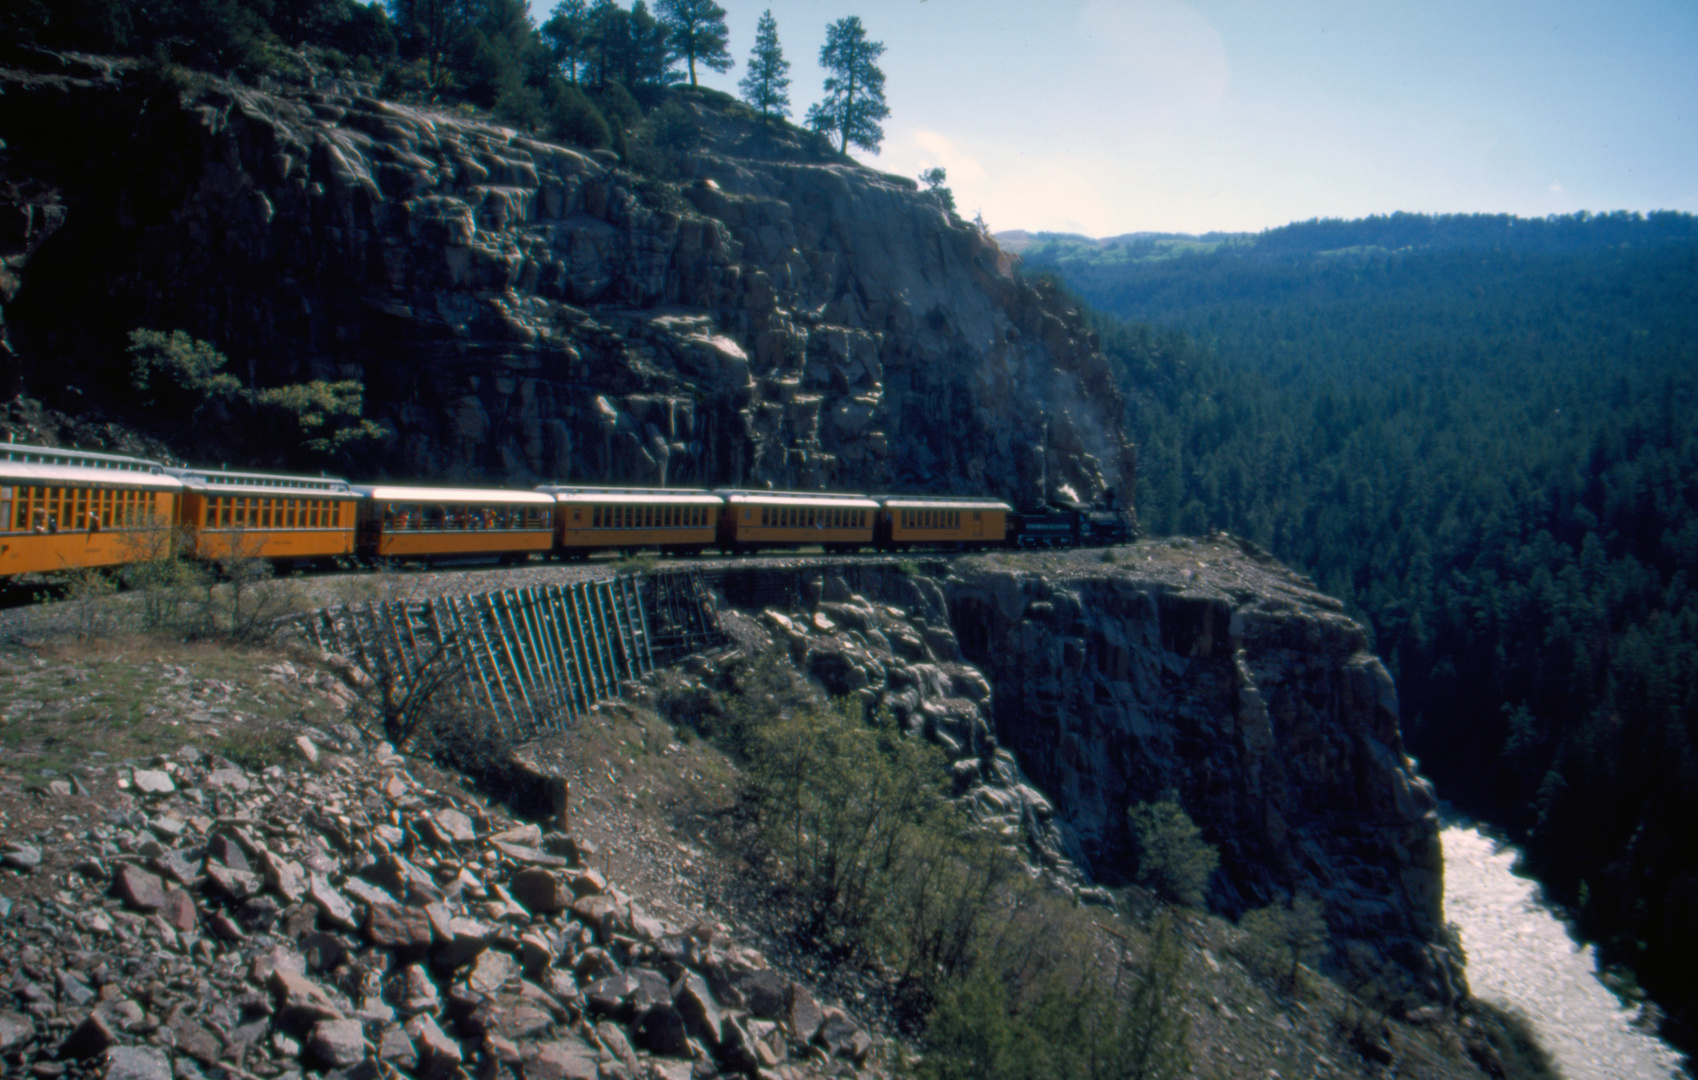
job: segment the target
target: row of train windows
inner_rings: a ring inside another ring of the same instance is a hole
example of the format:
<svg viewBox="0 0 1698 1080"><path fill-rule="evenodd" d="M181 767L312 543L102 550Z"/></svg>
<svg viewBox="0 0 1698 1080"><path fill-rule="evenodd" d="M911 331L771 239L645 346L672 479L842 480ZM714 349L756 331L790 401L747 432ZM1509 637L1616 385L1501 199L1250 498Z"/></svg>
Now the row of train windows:
<svg viewBox="0 0 1698 1080"><path fill-rule="evenodd" d="M546 530L552 527L552 511L544 506L411 504L389 503L383 507L383 526L386 532L423 531L469 531Z"/></svg>
<svg viewBox="0 0 1698 1080"><path fill-rule="evenodd" d="M954 510L922 509L900 510L900 523L902 528L917 529L955 529L961 526L961 511ZM974 518L978 521L981 512L975 511Z"/></svg>
<svg viewBox="0 0 1698 1080"><path fill-rule="evenodd" d="M594 505L592 515L592 528L701 528L710 526L715 507L707 505L688 505L684 506Z"/></svg>
<svg viewBox="0 0 1698 1080"><path fill-rule="evenodd" d="M205 498L205 516L201 524L208 528L338 528L352 524L351 515L345 518L345 503L339 500L283 498L244 496L222 496Z"/></svg>
<svg viewBox="0 0 1698 1080"><path fill-rule="evenodd" d="M155 492L131 489L109 489L74 487L0 486L0 527L11 531L48 533L66 530L139 527L162 522L165 515L156 514Z"/></svg>
<svg viewBox="0 0 1698 1080"><path fill-rule="evenodd" d="M863 509L805 506L767 506L761 508L761 526L784 528L864 528L870 526L869 511Z"/></svg>

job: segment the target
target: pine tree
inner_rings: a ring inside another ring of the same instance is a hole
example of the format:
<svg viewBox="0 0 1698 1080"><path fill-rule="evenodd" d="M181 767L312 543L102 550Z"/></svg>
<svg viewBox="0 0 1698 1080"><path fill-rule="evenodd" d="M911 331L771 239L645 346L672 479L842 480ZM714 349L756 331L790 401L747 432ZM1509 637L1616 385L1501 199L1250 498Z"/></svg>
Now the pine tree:
<svg viewBox="0 0 1698 1080"><path fill-rule="evenodd" d="M712 0L659 0L658 7L661 21L668 31L670 44L675 53L687 61L691 86L697 86L696 65L698 61L711 70L722 72L730 69L734 63L728 52L728 32L725 21L727 11Z"/></svg>
<svg viewBox="0 0 1698 1080"><path fill-rule="evenodd" d="M768 8L758 22L756 41L749 60L748 72L739 85L743 99L766 116L789 117L791 109L788 92L790 63L783 57L772 12Z"/></svg>
<svg viewBox="0 0 1698 1080"><path fill-rule="evenodd" d="M592 36L592 21L587 0L560 0L552 10L550 18L541 28L541 32L550 44L557 64L569 82L575 85L579 82L580 69L588 63Z"/></svg>
<svg viewBox="0 0 1698 1080"><path fill-rule="evenodd" d="M885 50L883 43L867 41L866 32L858 16L848 16L830 25L820 52L820 65L832 73L824 82L826 98L808 109L807 124L818 132L837 135L840 154L851 144L877 154L884 132L879 122L890 115L884 96L884 74L875 63Z"/></svg>

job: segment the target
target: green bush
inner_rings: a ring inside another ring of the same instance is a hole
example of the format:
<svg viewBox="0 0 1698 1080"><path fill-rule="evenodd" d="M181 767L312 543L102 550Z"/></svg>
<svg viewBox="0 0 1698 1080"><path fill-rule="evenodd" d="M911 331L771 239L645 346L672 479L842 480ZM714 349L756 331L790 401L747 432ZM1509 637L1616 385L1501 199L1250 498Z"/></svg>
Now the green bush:
<svg viewBox="0 0 1698 1080"><path fill-rule="evenodd" d="M1166 1080L1190 1075L1182 947L1170 919L1158 920L1141 959L1124 954L1102 963L1087 931L1081 933L1081 915L1069 919L1046 912L1031 946L1045 962L1011 969L991 956L941 993L924 1035L925 1054L916 1071L921 1080Z"/></svg>
<svg viewBox="0 0 1698 1080"><path fill-rule="evenodd" d="M1284 904L1274 904L1245 913L1238 926L1248 935L1247 958L1273 974L1288 993L1297 989L1301 963L1319 956L1328 942L1328 931L1321 902L1313 896L1293 896Z"/></svg>
<svg viewBox="0 0 1698 1080"><path fill-rule="evenodd" d="M228 360L212 343L196 340L180 329L169 333L147 329L137 329L130 332L131 386L143 395L143 404L173 410L189 410L208 398L232 395L241 390L240 380L223 370Z"/></svg>
<svg viewBox="0 0 1698 1080"><path fill-rule="evenodd" d="M1138 850L1137 878L1139 882L1173 903L1200 908L1206 900L1209 880L1219 863L1218 851L1201 839L1201 831L1191 820L1172 794L1154 803L1141 803L1129 809L1128 813Z"/></svg>
<svg viewBox="0 0 1698 1080"><path fill-rule="evenodd" d="M888 714L868 717L857 698L823 702L777 649L734 673L736 686L713 721L701 716L702 729L743 760L740 797L743 854L774 886L779 921L832 954L836 963L862 964L885 975L900 1022L922 1033L926 1053L916 1072L926 1078L1161 1080L1187 1073L1185 991L1178 938L1167 921L1138 949L1132 927L1107 931L1096 923L1100 915L1049 889L1025 870L1018 855L947 799L948 773L937 749L901 731Z"/></svg>
<svg viewBox="0 0 1698 1080"><path fill-rule="evenodd" d="M591 149L602 149L610 146L611 138L608 122L596 105L575 86L564 86L550 107L547 118L547 130L551 138Z"/></svg>

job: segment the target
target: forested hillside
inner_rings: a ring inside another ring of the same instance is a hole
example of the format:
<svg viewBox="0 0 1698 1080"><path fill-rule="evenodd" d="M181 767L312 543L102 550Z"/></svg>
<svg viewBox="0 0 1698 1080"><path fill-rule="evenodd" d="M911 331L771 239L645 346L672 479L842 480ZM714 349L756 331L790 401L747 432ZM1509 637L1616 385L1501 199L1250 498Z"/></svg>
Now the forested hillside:
<svg viewBox="0 0 1698 1080"><path fill-rule="evenodd" d="M1698 875L1680 839L1698 818L1698 232L1690 215L1617 215L1530 221L1501 218L1398 218L1313 223L1213 244L1040 242L1026 249L1026 272L1052 271L1103 311L1098 326L1130 392L1130 425L1141 450L1140 518L1152 533L1227 530L1266 546L1346 600L1369 621L1398 680L1409 741L1445 796L1516 832L1546 885L1677 1011L1690 1041L1698 944Z"/></svg>

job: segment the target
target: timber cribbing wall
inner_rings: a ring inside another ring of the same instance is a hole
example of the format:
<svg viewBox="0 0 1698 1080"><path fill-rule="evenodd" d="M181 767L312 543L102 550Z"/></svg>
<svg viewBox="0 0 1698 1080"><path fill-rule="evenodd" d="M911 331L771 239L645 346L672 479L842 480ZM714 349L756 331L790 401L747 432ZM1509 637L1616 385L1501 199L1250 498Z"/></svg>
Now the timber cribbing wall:
<svg viewBox="0 0 1698 1080"><path fill-rule="evenodd" d="M624 684L690 654L725 644L714 599L698 571L680 571L413 600L326 608L296 621L300 634L324 651L349 657L369 674L390 705L443 690L458 696L461 704L486 709L513 737L521 739L567 727L598 703L618 697Z"/></svg>

